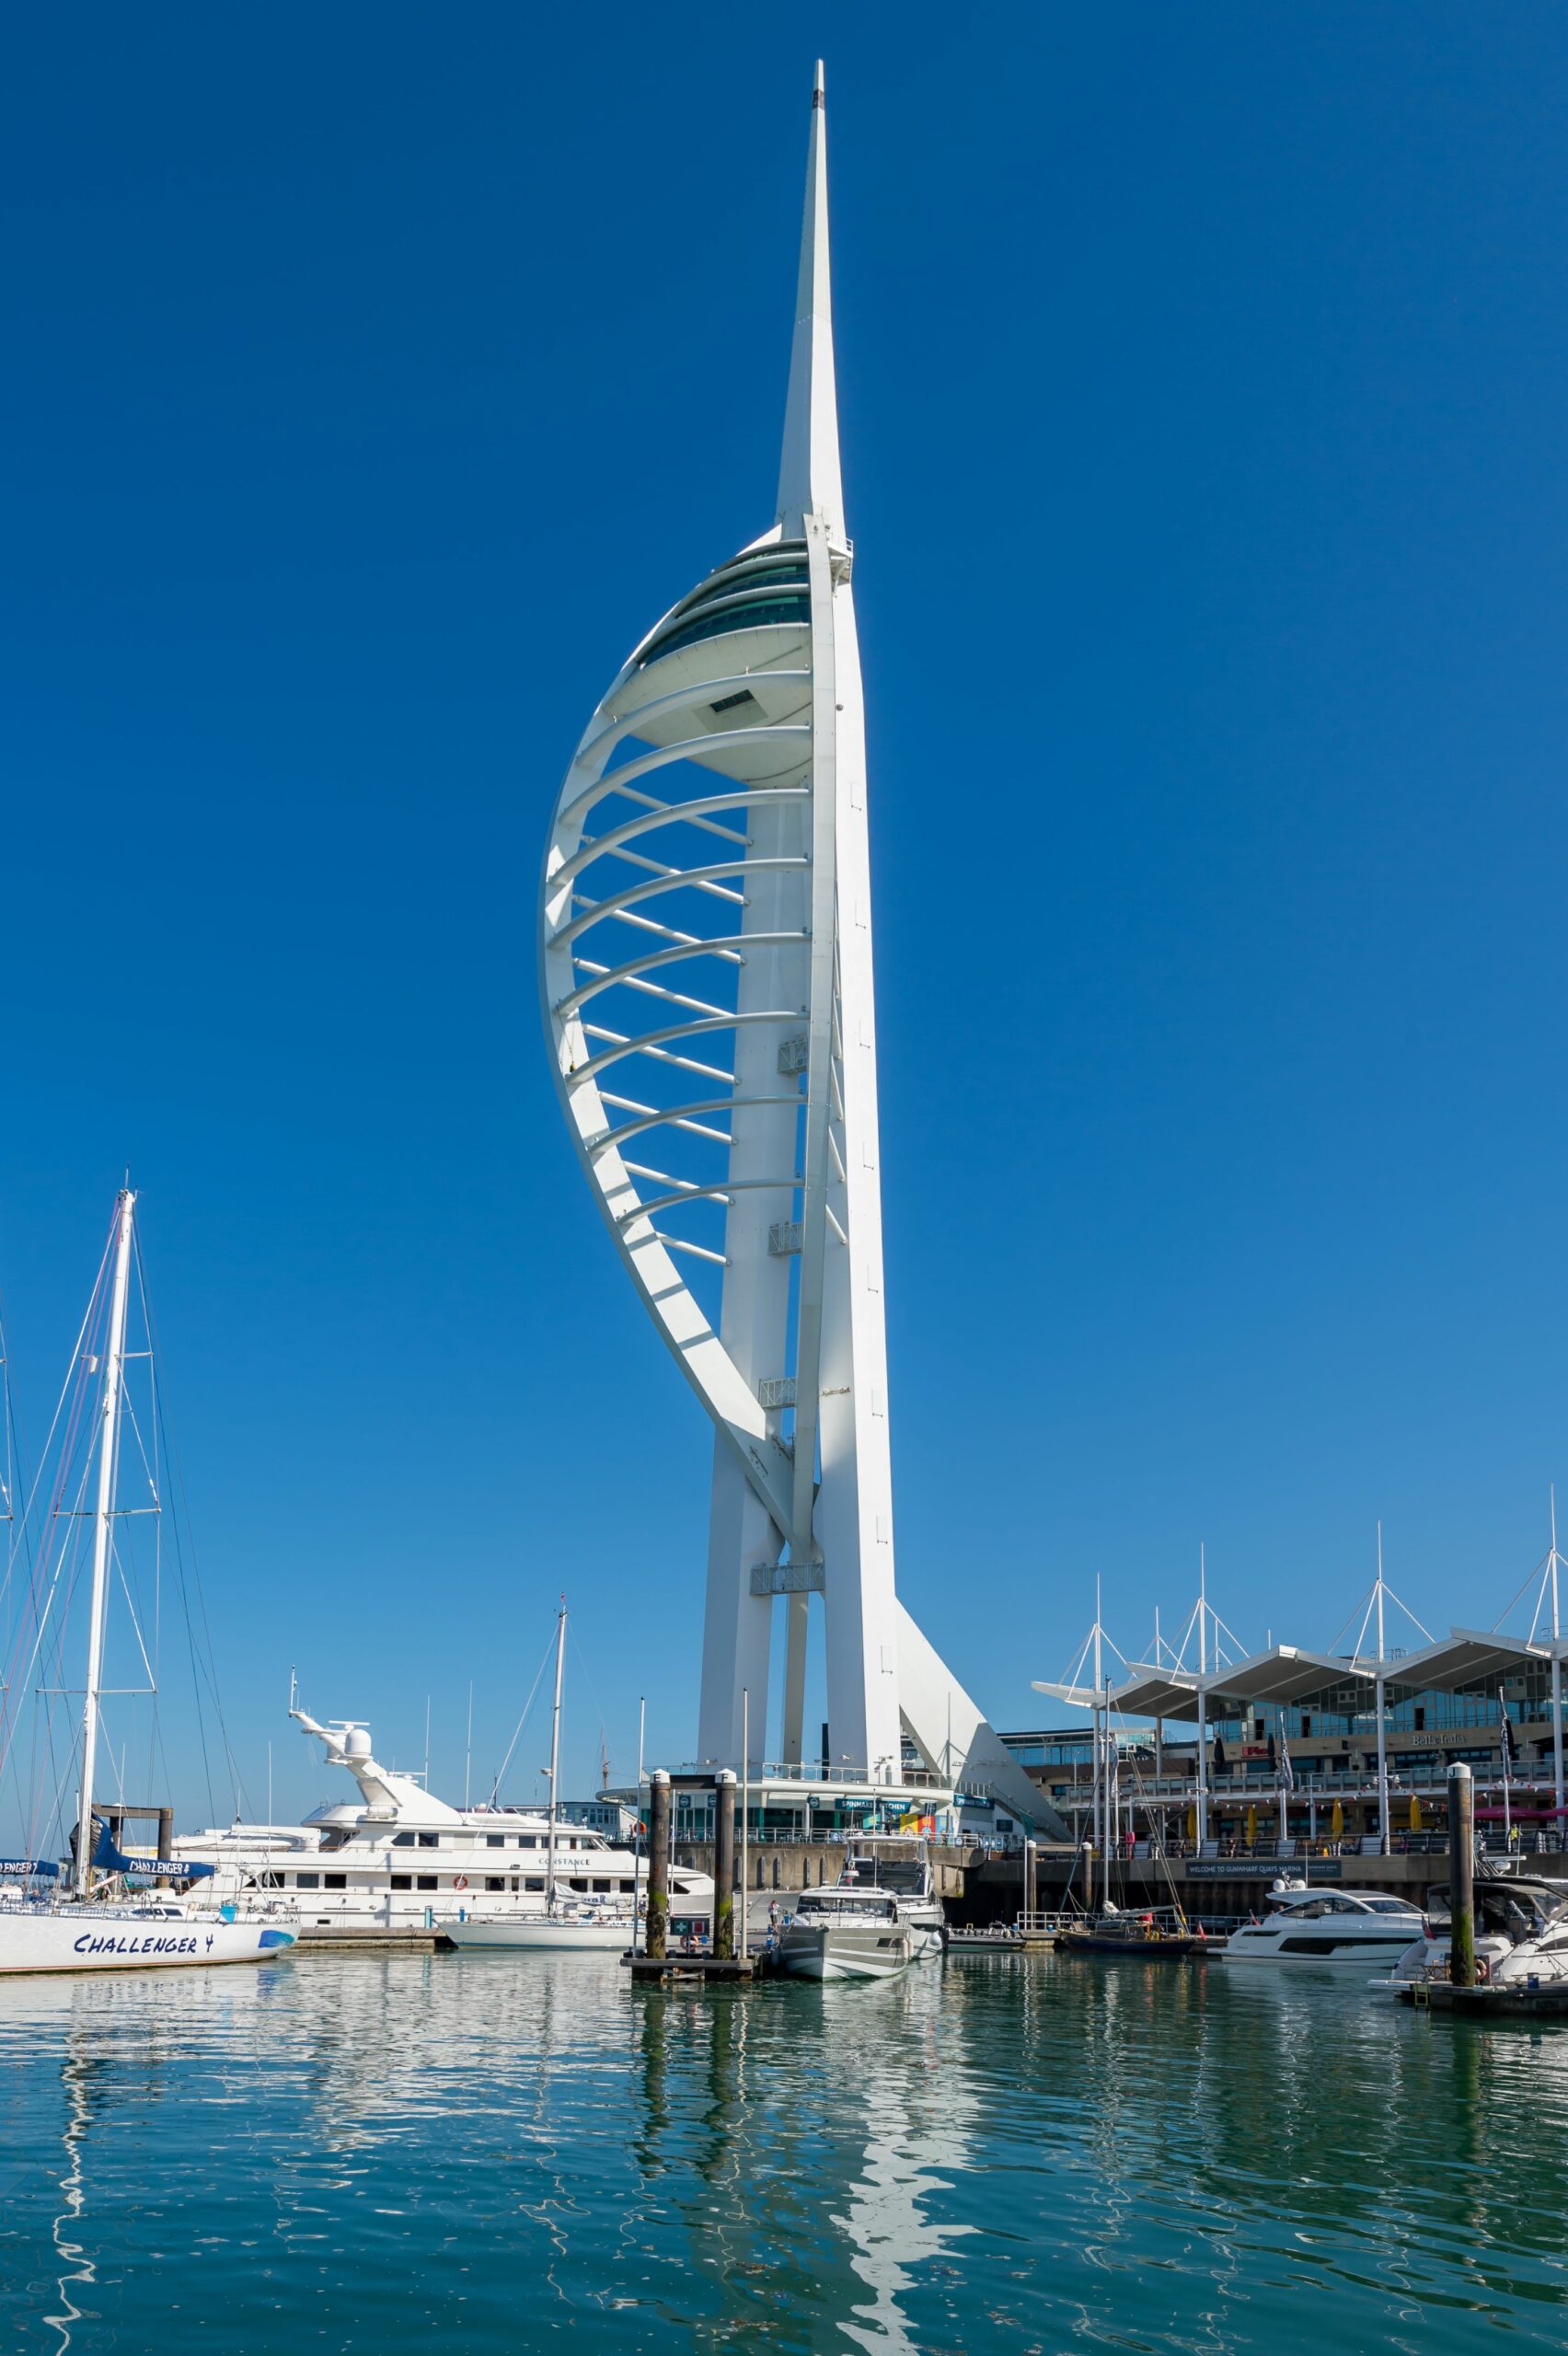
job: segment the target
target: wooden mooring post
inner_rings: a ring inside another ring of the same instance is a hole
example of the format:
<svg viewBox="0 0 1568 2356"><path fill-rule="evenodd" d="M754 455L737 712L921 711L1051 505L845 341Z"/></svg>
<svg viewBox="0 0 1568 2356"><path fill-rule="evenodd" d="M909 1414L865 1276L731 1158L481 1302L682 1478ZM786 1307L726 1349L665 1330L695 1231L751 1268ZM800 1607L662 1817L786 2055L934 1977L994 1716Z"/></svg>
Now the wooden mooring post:
<svg viewBox="0 0 1568 2356"><path fill-rule="evenodd" d="M1450 1981L1455 1987L1473 1988L1476 1981L1474 1931L1474 1815L1473 1781L1470 1765L1457 1761L1448 1768L1447 1785L1449 1859Z"/></svg>

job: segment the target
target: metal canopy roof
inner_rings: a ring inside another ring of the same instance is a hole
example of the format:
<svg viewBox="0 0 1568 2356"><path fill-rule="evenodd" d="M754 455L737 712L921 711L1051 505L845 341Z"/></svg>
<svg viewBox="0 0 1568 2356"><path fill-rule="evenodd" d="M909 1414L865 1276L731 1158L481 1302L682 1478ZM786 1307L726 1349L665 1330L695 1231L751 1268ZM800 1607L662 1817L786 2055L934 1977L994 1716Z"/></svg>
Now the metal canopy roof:
<svg viewBox="0 0 1568 2356"><path fill-rule="evenodd" d="M1340 1656L1326 1656L1287 1645L1278 1645L1216 1674L1210 1690L1231 1698L1286 1705L1308 1700L1332 1687L1349 1681L1373 1684L1374 1664Z"/></svg>
<svg viewBox="0 0 1568 2356"><path fill-rule="evenodd" d="M1385 1686L1406 1692L1453 1692L1520 1673L1528 1665L1550 1663L1554 1651L1568 1660L1568 1639L1530 1641L1521 1637L1456 1628L1447 1636L1416 1651L1388 1656L1380 1665ZM1372 1688L1380 1669L1377 1659L1320 1654L1287 1645L1280 1645L1207 1673L1204 1680L1210 1703L1232 1701L1294 1706L1346 1682ZM1109 1690L1110 1706L1118 1716L1197 1721L1197 1672L1135 1662L1124 1681ZM1086 1710L1103 1705L1107 1696L1092 1688L1035 1680L1033 1689Z"/></svg>
<svg viewBox="0 0 1568 2356"><path fill-rule="evenodd" d="M1469 1685L1519 1673L1530 1662L1549 1663L1551 1656L1551 1643L1533 1643L1518 1636L1454 1628L1448 1636L1388 1665L1385 1673L1389 1682L1411 1689L1453 1692Z"/></svg>

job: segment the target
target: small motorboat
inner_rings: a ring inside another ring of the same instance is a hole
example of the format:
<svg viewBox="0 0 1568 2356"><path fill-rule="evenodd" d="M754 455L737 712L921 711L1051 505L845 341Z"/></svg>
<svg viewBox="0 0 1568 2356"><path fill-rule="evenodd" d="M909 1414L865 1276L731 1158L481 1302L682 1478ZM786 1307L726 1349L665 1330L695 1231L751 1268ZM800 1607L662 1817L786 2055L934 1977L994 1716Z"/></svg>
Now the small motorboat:
<svg viewBox="0 0 1568 2356"><path fill-rule="evenodd" d="M1000 1923L983 1927L949 1928L945 1946L949 1954L1021 1953L1027 1950L1027 1942L1012 1925Z"/></svg>

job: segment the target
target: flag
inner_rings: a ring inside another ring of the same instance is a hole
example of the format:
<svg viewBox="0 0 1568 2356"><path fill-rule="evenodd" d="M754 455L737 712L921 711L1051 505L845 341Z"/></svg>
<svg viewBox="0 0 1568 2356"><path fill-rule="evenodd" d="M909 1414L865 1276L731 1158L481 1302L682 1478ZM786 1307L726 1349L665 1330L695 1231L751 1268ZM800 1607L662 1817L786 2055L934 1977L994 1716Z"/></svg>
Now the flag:
<svg viewBox="0 0 1568 2356"><path fill-rule="evenodd" d="M1289 1751L1287 1736L1282 1722L1279 1733L1276 1767L1279 1790L1286 1794L1293 1793L1295 1788L1294 1770Z"/></svg>
<svg viewBox="0 0 1568 2356"><path fill-rule="evenodd" d="M1506 1784L1518 1763L1517 1743L1508 1714L1504 1691L1499 1687L1498 1698L1500 1717L1499 1724L1503 1776Z"/></svg>

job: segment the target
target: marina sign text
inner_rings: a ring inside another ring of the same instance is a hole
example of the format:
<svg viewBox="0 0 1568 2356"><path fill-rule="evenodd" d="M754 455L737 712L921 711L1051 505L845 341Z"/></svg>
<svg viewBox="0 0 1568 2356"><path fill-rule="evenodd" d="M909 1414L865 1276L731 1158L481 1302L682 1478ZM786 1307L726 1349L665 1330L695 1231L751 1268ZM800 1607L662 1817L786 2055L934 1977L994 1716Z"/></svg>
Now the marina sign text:
<svg viewBox="0 0 1568 2356"><path fill-rule="evenodd" d="M1184 1862L1184 1872L1191 1878L1236 1879L1272 1879L1293 1868L1290 1859L1238 1857L1227 1859L1189 1859ZM1333 1881L1343 1878L1342 1861L1311 1859L1309 1865L1309 1877L1312 1881Z"/></svg>

